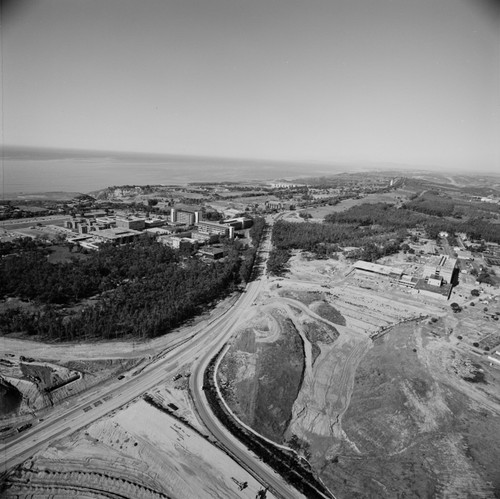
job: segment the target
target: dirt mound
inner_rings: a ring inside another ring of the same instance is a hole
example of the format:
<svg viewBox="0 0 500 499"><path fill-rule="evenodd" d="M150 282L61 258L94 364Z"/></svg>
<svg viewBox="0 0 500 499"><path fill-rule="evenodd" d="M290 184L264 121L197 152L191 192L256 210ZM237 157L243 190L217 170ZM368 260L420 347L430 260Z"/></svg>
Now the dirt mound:
<svg viewBox="0 0 500 499"><path fill-rule="evenodd" d="M302 327L307 339L311 343L312 355L312 365L314 365L321 352L321 344L329 345L335 341L339 336L337 329L332 326L327 326L326 324L310 320L303 322Z"/></svg>
<svg viewBox="0 0 500 499"><path fill-rule="evenodd" d="M293 323L283 310L272 309L268 318L268 328L246 328L241 331L223 360L218 372L220 385L227 402L236 415L244 422L264 436L282 444L292 413L292 407L301 385L304 366L304 349L302 340ZM274 341L268 341L271 334Z"/></svg>
<svg viewBox="0 0 500 499"><path fill-rule="evenodd" d="M320 316L335 324L346 326L346 319L338 310L328 303L324 301L321 301L310 308L314 311Z"/></svg>

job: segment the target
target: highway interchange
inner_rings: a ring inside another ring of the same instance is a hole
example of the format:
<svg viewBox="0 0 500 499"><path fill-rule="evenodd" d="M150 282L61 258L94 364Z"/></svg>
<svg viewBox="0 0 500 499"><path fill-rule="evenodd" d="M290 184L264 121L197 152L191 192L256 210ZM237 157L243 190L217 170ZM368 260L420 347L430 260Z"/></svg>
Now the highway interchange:
<svg viewBox="0 0 500 499"><path fill-rule="evenodd" d="M68 436L141 396L151 388L173 375L181 364L192 362L192 375L190 379L190 389L200 418L214 438L242 465L272 491L276 496L286 498L300 498L305 497L286 482L268 466L263 463L226 430L213 414L210 409L202 389L204 372L210 360L232 336L244 311L254 303L260 292L263 277L261 275L247 285L246 289L232 307L190 336L180 340L139 372L129 374L121 380L115 380L95 388L79 396L78 400L69 405L61 405L42 421L25 431L8 440L0 449L2 458L0 474L3 474L58 439ZM260 266L264 266L270 247L270 238L268 234L264 239L259 250Z"/></svg>

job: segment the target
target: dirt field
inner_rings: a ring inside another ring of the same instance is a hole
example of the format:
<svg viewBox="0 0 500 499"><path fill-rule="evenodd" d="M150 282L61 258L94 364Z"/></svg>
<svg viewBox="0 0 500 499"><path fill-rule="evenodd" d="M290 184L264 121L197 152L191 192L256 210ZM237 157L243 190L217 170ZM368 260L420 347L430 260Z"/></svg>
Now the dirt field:
<svg viewBox="0 0 500 499"><path fill-rule="evenodd" d="M85 430L58 442L22 465L17 472L9 477L7 490L3 492L3 498L34 497L51 497L57 499L72 497L96 498L101 497L127 497L136 499L163 498L189 499L198 498L254 498L261 487L258 482L218 448L214 446L194 430L142 400L139 400L113 416L102 419ZM247 482L247 487L240 491L236 482ZM268 492L267 497L274 497Z"/></svg>
<svg viewBox="0 0 500 499"><path fill-rule="evenodd" d="M412 323L395 327L391 332L375 341L373 347L361 361L357 370L349 407L344 416L342 425L346 438L340 442L335 455L323 462L323 476L343 497L402 497L410 491L413 497L495 497L499 491L500 481L498 433L500 429L499 405L482 391L484 384L475 384L463 378L469 374L453 365L465 367L465 358L459 359L447 345L444 337L436 337L430 327L424 324ZM484 383L498 386L498 372L487 371Z"/></svg>

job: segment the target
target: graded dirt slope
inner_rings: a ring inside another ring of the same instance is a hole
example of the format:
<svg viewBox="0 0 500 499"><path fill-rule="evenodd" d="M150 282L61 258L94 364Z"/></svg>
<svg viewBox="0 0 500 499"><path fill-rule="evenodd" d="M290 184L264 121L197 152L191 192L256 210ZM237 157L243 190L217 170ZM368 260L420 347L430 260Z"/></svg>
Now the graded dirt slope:
<svg viewBox="0 0 500 499"><path fill-rule="evenodd" d="M190 428L141 400L111 417L104 418L83 431L55 444L23 464L7 481L7 489L0 493L1 497L9 498L28 497L50 497L60 499L72 497L98 498L107 497L124 497L138 499L246 498L253 499L261 487L259 483L224 453ZM237 482L248 484L244 490L239 490Z"/></svg>
<svg viewBox="0 0 500 499"><path fill-rule="evenodd" d="M446 372L434 359L430 366L428 343L434 337L419 324L407 324L395 328L386 335L376 340L372 348L361 361L357 370L349 407L343 418L344 439L340 441L335 456L326 456L321 467L323 479L342 497L402 497L410 491L413 497L494 497L500 490L500 453L498 443L500 424L498 413L468 397L474 388L450 370Z"/></svg>
<svg viewBox="0 0 500 499"><path fill-rule="evenodd" d="M258 321L248 322L241 331L229 352L223 360L219 369L219 379L228 403L237 416L245 423L252 427L257 428L262 435L279 443L282 442L292 414L292 407L297 395L302 381L304 361L304 349L302 341L293 322L285 310L269 307L260 317Z"/></svg>

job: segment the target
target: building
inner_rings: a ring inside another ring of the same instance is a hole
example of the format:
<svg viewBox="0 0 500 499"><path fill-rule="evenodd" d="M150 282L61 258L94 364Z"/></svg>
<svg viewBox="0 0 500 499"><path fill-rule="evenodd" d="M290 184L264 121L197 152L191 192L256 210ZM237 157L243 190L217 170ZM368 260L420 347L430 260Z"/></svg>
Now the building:
<svg viewBox="0 0 500 499"><path fill-rule="evenodd" d="M208 244L214 244L219 242L221 237L217 234L202 233L197 231L193 231L191 235L192 239L197 241L199 245Z"/></svg>
<svg viewBox="0 0 500 499"><path fill-rule="evenodd" d="M140 237L141 232L135 230L118 227L117 228L113 228L96 231L92 234L94 238L98 241L105 242L114 242L120 244L128 243L133 241Z"/></svg>
<svg viewBox="0 0 500 499"><path fill-rule="evenodd" d="M238 217L236 218L232 218L224 221L223 224L231 226L236 230L240 230L244 229L249 228L253 225L253 220L248 218L242 217Z"/></svg>
<svg viewBox="0 0 500 499"><path fill-rule="evenodd" d="M195 221L196 217L194 213L182 211L177 211L176 222L182 223L188 226L191 226L195 224Z"/></svg>
<svg viewBox="0 0 500 499"><path fill-rule="evenodd" d="M265 207L268 209L275 210L279 210L283 209L283 203L279 201L275 201L269 200L265 202Z"/></svg>
<svg viewBox="0 0 500 499"><path fill-rule="evenodd" d="M212 247L206 247L199 250L198 253L201 256L207 258L211 260L217 260L222 258L225 256L225 252L222 248Z"/></svg>
<svg viewBox="0 0 500 499"><path fill-rule="evenodd" d="M160 236L167 235L171 234L171 231L167 229L159 227L151 227L153 228L148 228L144 231L147 233L153 236Z"/></svg>
<svg viewBox="0 0 500 499"><path fill-rule="evenodd" d="M197 247L197 241L193 239L189 238L182 237L168 236L160 236L158 240L159 242L172 248L177 249L181 251L191 251L192 249Z"/></svg>
<svg viewBox="0 0 500 499"><path fill-rule="evenodd" d="M199 233L210 234L217 234L222 236L226 236L232 239L234 236L234 228L226 225L215 222L205 221L198 221L196 224Z"/></svg>
<svg viewBox="0 0 500 499"><path fill-rule="evenodd" d="M193 225L201 219L200 210L171 208L170 213L170 220L172 223L177 222L183 223L187 225Z"/></svg>
<svg viewBox="0 0 500 499"><path fill-rule="evenodd" d="M271 183L271 187L277 189L288 189L295 188L304 187L307 185L303 184L285 183L281 182L283 183Z"/></svg>
<svg viewBox="0 0 500 499"><path fill-rule="evenodd" d="M364 261L357 261L353 266L354 269L361 272L371 274L376 274L392 278L398 280L403 276L403 270L398 268Z"/></svg>
<svg viewBox="0 0 500 499"><path fill-rule="evenodd" d="M434 278L423 278L418 280L414 288L415 293L438 299L442 299L446 300L450 297L453 287L450 283L443 283L441 279L434 280Z"/></svg>
<svg viewBox="0 0 500 499"><path fill-rule="evenodd" d="M162 218L150 218L145 220L145 225L146 229L164 226L167 222L168 221Z"/></svg>
<svg viewBox="0 0 500 499"><path fill-rule="evenodd" d="M442 282L447 283L451 283L454 271L456 267L457 259L445 255L441 255L436 259L432 259L429 263L424 266L423 277L431 280L430 285L441 285Z"/></svg>
<svg viewBox="0 0 500 499"><path fill-rule="evenodd" d="M144 230L146 225L144 218L134 217L116 217L116 227L119 228L130 229L128 230L139 231Z"/></svg>

